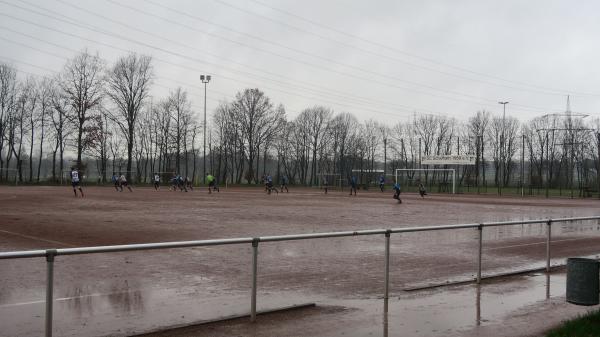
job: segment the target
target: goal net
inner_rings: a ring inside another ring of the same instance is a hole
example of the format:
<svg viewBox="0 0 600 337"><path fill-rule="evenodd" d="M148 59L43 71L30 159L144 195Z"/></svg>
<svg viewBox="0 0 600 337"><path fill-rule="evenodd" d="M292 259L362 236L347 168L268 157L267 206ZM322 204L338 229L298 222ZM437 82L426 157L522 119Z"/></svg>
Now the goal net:
<svg viewBox="0 0 600 337"><path fill-rule="evenodd" d="M322 189L326 186L330 189L334 190L335 189L342 189L343 183L342 179L341 174L337 173L319 173L318 176L318 189Z"/></svg>
<svg viewBox="0 0 600 337"><path fill-rule="evenodd" d="M158 172L154 172L150 173L150 182L154 184L154 175L158 173L160 180L159 184L171 184L172 181L176 174L174 171L160 171Z"/></svg>
<svg viewBox="0 0 600 337"><path fill-rule="evenodd" d="M352 175L356 177L359 183L362 188L367 189L371 187L375 187L379 185L379 179L383 174L384 178L385 176L384 170L378 169L351 169Z"/></svg>
<svg viewBox="0 0 600 337"><path fill-rule="evenodd" d="M422 183L429 191L444 192L455 194L456 190L456 174L455 169L427 168L417 168L413 169L395 169L395 181L399 182L404 189L410 190L415 189Z"/></svg>

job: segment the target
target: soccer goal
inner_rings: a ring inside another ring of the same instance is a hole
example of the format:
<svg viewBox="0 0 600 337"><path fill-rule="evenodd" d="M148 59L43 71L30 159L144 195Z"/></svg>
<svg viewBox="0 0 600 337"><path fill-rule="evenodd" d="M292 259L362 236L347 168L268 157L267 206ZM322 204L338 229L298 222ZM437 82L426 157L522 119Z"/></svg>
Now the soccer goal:
<svg viewBox="0 0 600 337"><path fill-rule="evenodd" d="M18 171L17 169L7 168L1 168L0 171L0 183L5 184L11 184L17 185L18 183Z"/></svg>
<svg viewBox="0 0 600 337"><path fill-rule="evenodd" d="M433 173L438 172L450 174L451 176L450 178L452 186L451 193L454 194L456 193L456 174L455 169L428 168L416 168L412 169L395 169L395 179L398 183L404 176L406 180L410 182L415 183L417 179L417 172L421 173L422 172L431 172ZM443 182L438 176L439 183L446 183L445 175L442 176Z"/></svg>
<svg viewBox="0 0 600 337"><path fill-rule="evenodd" d="M342 187L343 179L341 178L341 174L337 173L318 173L318 188L321 189L326 185L328 186L328 189L334 189L339 188L341 191Z"/></svg>
<svg viewBox="0 0 600 337"><path fill-rule="evenodd" d="M158 174L160 178L160 182L161 184L165 184L165 183L169 184L176 175L174 171L159 171L157 172L151 172L150 180L153 184L154 180L154 174Z"/></svg>

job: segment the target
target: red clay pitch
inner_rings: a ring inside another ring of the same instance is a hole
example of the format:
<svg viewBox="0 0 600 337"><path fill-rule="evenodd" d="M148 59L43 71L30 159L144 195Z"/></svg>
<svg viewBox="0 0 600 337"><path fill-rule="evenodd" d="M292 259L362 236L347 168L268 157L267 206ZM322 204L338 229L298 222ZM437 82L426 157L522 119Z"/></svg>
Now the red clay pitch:
<svg viewBox="0 0 600 337"><path fill-rule="evenodd" d="M414 194L402 194L403 204L397 204L390 192L360 191L356 197L337 191L324 195L321 190L292 188L289 193L267 195L262 188L228 188L209 195L205 188L186 193L134 187L134 192L117 192L111 187L84 187L85 198L75 198L70 187L0 187L0 250L4 251L224 238L463 223L503 220L598 215L599 200L517 198L468 195L431 195L423 199ZM244 312L249 310L251 245L125 253L57 257L55 282L56 335L126 335ZM302 316L306 326L311 325L311 316L348 320L343 327L369 324L353 318L356 311L378 311L383 288L383 236L272 243L259 244L259 308L269 308L310 301L318 301L318 309ZM402 296L402 289L419 284L471 277L476 267L477 230L392 235L391 293ZM0 336L35 336L42 334L45 280L45 259L0 261ZM484 234L484 271L491 273L543 265L545 256L545 224L487 228ZM594 222L553 226L553 263L564 262L565 257L595 254L600 250L599 226ZM455 332L466 327L449 324L447 328ZM240 335L263 335L259 332L249 333L239 327ZM287 312L279 321L282 329L286 327ZM425 325L421 330L422 335L434 335ZM444 324L435 328L441 337ZM350 329L359 335L368 330Z"/></svg>

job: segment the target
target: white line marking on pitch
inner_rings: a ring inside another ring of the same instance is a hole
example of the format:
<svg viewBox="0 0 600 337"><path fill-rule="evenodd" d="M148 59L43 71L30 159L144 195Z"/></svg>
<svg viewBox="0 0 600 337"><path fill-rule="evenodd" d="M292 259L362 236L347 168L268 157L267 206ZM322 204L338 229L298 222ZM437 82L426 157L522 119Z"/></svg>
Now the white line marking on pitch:
<svg viewBox="0 0 600 337"><path fill-rule="evenodd" d="M87 298L92 297L96 297L116 295L128 293L132 291L122 291L124 292L103 293L99 293L84 295L68 297L63 297L54 299L55 302L67 301L77 299ZM35 301L31 301L14 303L4 304L0 305L0 308L18 306L45 303L45 300L37 300Z"/></svg>
<svg viewBox="0 0 600 337"><path fill-rule="evenodd" d="M8 234L25 238L40 241L56 244L57 244L69 247L76 247L73 245L71 245L63 242L52 240L42 238L28 235L9 231L4 230L0 230L0 232Z"/></svg>

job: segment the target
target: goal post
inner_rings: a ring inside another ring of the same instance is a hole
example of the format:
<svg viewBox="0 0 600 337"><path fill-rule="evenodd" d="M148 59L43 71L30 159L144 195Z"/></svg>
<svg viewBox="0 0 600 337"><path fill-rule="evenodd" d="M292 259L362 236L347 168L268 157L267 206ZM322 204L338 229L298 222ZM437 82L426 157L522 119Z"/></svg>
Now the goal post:
<svg viewBox="0 0 600 337"><path fill-rule="evenodd" d="M412 173L419 172L447 172L451 173L452 189L452 194L456 194L456 170L454 169L431 168L418 168L408 169L404 168L406 169L396 169L395 172L395 180L399 182L399 172L414 172Z"/></svg>
<svg viewBox="0 0 600 337"><path fill-rule="evenodd" d="M341 178L341 174L337 173L319 173L317 174L318 180L318 188L321 189L325 186L325 182L329 189L333 189L338 188L342 189L343 184L343 179Z"/></svg>

